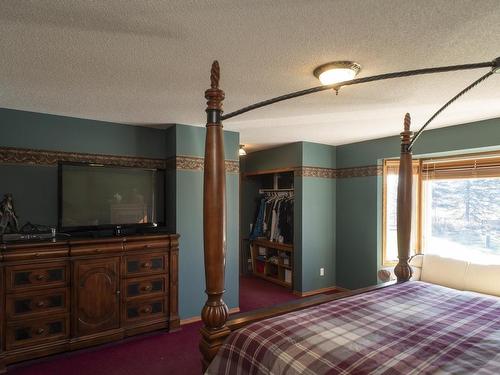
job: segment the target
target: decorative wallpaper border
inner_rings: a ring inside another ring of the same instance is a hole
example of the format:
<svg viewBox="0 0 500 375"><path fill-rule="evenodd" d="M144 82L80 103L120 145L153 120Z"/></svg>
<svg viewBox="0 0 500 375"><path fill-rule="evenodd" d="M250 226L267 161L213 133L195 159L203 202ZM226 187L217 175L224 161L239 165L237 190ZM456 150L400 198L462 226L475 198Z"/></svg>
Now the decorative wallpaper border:
<svg viewBox="0 0 500 375"><path fill-rule="evenodd" d="M175 157L167 160L167 165L169 165L177 170L181 170L204 171L204 157L179 156ZM231 160L225 160L225 169L227 173L239 173L239 161Z"/></svg>
<svg viewBox="0 0 500 375"><path fill-rule="evenodd" d="M69 162L90 163L121 166L153 169L186 170L202 171L204 167L204 158L198 157L179 156L167 159L160 159L140 157L110 155L102 154L78 153L59 151L55 151L32 149L27 149L8 147L0 147L0 163L5 164L20 164L31 165L54 166L61 162ZM239 173L239 161L225 160L226 172L231 173Z"/></svg>
<svg viewBox="0 0 500 375"><path fill-rule="evenodd" d="M158 159L141 157L121 156L101 154L80 153L57 151L31 149L27 149L8 147L2 147L0 150L0 162L6 164L20 164L54 166L60 161L67 162L76 162L115 165L130 167L147 168L159 168L161 169L166 167L166 161L163 159Z"/></svg>
<svg viewBox="0 0 500 375"><path fill-rule="evenodd" d="M374 165L370 166L366 166L346 168L332 169L334 168L311 167L306 166L300 167L295 168L295 175L301 177L305 177L328 178L332 179L341 178L366 177L374 176L378 176L382 175L383 171L383 167L378 165Z"/></svg>
<svg viewBox="0 0 500 375"><path fill-rule="evenodd" d="M225 164L226 173L230 173L239 174L240 172L239 161L231 160L227 160L226 159Z"/></svg>
<svg viewBox="0 0 500 375"><path fill-rule="evenodd" d="M60 161L69 162L77 162L101 164L134 167L141 168L202 171L204 168L204 157L178 156L167 159L161 159L140 157L68 152L18 148L10 147L0 147L0 163L7 164L20 164L54 166ZM359 167L332 169L334 168L313 167L305 166L295 168L295 175L302 177L331 178L345 178L379 176L383 174L383 166L379 165L372 165ZM239 173L239 162L235 160L225 160L226 173Z"/></svg>
<svg viewBox="0 0 500 375"><path fill-rule="evenodd" d="M337 178L343 178L364 177L381 176L383 173L383 166L379 165L373 165L369 166L364 166L348 168L344 168L336 169Z"/></svg>
<svg viewBox="0 0 500 375"><path fill-rule="evenodd" d="M332 179L337 177L336 173L336 169L329 168L313 167L309 167L305 166L303 167L299 167L295 169L295 176L304 177L328 178Z"/></svg>
<svg viewBox="0 0 500 375"><path fill-rule="evenodd" d="M200 157L177 156L171 159L175 160L174 161L175 169L178 170L184 170L203 171L204 167L204 158Z"/></svg>

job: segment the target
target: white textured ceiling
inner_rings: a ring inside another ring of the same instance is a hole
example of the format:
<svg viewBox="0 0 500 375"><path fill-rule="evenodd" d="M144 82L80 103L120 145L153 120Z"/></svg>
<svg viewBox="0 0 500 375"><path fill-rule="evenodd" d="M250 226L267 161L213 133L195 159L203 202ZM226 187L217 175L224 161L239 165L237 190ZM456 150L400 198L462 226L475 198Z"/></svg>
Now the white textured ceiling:
<svg viewBox="0 0 500 375"><path fill-rule="evenodd" d="M175 0L140 1L106 0L69 1L65 0L1 0L0 5L0 107L151 126L173 123L202 125L204 121L204 91L208 86L211 60L218 59L221 66L222 87L226 93L225 110L228 112L260 100L319 84L312 72L317 65L333 60L353 59L362 65L360 76L424 67L485 61L500 56L500 0L352 0L348 1L238 0L199 1ZM411 112L415 126L421 124L442 104L485 70L401 79L344 88L338 97L329 91L273 105L225 122L225 129L240 131L242 142L256 148L281 143L302 140L335 145L400 133L404 112ZM475 120L500 117L500 75L496 75L441 115L435 126L445 126Z"/></svg>

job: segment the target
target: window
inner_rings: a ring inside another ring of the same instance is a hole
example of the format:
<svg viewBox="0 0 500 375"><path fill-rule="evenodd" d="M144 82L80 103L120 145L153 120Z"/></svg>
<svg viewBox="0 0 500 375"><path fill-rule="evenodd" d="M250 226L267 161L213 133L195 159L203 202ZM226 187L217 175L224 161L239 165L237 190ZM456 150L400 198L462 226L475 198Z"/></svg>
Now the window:
<svg viewBox="0 0 500 375"><path fill-rule="evenodd" d="M441 159L423 159L414 165L414 197L412 237L412 244L411 248L414 253L422 252L438 254L443 256L489 263L492 256L500 256L500 153ZM384 166L383 231L383 265L390 265L397 262L396 219L397 171L399 161L385 161Z"/></svg>
<svg viewBox="0 0 500 375"><path fill-rule="evenodd" d="M386 160L384 163L384 169L383 204L384 208L383 213L383 266L391 266L396 264L398 260L397 239L397 193L399 166L399 160ZM421 195L420 162L416 159L413 163L413 206L411 250L413 254L420 252L420 216L421 206L420 199Z"/></svg>
<svg viewBox="0 0 500 375"><path fill-rule="evenodd" d="M496 155L485 155L476 158L449 160L424 161L422 176L424 181L423 240L424 248L427 253L433 253L448 257L488 262L488 258L494 255L500 255L500 157Z"/></svg>

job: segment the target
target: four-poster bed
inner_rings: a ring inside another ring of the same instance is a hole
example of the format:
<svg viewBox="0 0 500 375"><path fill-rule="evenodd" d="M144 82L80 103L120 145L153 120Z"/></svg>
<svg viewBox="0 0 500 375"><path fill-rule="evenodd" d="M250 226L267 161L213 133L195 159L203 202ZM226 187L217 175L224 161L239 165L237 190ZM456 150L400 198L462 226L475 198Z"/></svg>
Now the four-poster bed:
<svg viewBox="0 0 500 375"><path fill-rule="evenodd" d="M249 106L223 116L222 111L222 102L225 94L219 87L220 72L218 62L213 63L211 73L211 88L205 92L207 103L207 125L204 172L204 251L207 300L201 314L204 325L201 331L200 350L203 356L202 363L205 371L225 341L231 336L231 343L227 345L234 349L241 337L256 336L245 331L250 323L255 330L259 330L258 322L267 319L265 324L277 332L287 328L280 325L280 320L291 317L294 322L308 319L309 314L313 316L326 309L330 315L354 301L361 304L372 298L388 298L403 303L398 298L407 293L406 287L403 283L411 278L412 270L408 262L410 256L412 173L412 148L416 140L428 124L449 105L459 97L492 75L500 67L500 57L490 62L423 69L393 73L357 79L327 86L320 86L281 96ZM404 129L401 135L401 147L399 177L397 222L398 228L398 255L399 261L395 269L397 283L388 283L334 295L323 295L238 315L228 321L228 309L222 298L224 293L225 241L225 177L222 121L246 112L281 101L333 88L337 90L344 86L376 81L386 79L478 68L491 68L488 72L454 97L436 112L414 136L410 129L410 115L406 114L404 121ZM414 293L428 293L435 296L445 293L437 287L433 289L418 285L410 287L418 290ZM226 364L226 373L236 373L239 369ZM271 335L255 335L264 341L272 339ZM286 367L279 367L275 372L283 372ZM287 356L287 352L279 352L280 357ZM306 316L300 311L308 308ZM344 373L351 371L340 366ZM244 343L251 346L251 340ZM307 348L303 352L312 353ZM254 362L247 366L257 366ZM351 370L360 370L351 366Z"/></svg>

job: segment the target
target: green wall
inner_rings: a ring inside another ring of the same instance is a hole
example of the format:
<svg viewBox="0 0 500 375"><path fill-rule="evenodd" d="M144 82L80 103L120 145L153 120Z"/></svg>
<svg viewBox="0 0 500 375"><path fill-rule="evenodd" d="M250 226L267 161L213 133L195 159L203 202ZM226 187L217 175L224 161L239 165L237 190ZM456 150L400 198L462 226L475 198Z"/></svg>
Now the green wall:
<svg viewBox="0 0 500 375"><path fill-rule="evenodd" d="M316 177L298 177L299 193L301 197L301 247L301 287L300 291L305 292L332 286L336 284L336 187L337 183L336 179ZM301 158L301 166L308 167L336 168L336 147L308 142L301 142L302 153ZM324 267L324 276L320 276L319 269Z"/></svg>
<svg viewBox="0 0 500 375"><path fill-rule="evenodd" d="M302 236L300 240L301 246L302 265L301 276L302 281L300 291L304 292L334 286L336 282L336 234L335 225L336 217L335 213L336 207L336 180L328 178L303 177L299 183L302 200L301 213ZM324 267L324 276L320 276L319 269Z"/></svg>
<svg viewBox="0 0 500 375"><path fill-rule="evenodd" d="M0 147L11 147L39 149L58 151L107 154L113 155L163 158L168 150L163 130L66 117L13 110L0 108ZM57 166L0 165L0 196L9 191L14 194L16 210L23 224L28 221L38 224L57 226Z"/></svg>
<svg viewBox="0 0 500 375"><path fill-rule="evenodd" d="M295 194L294 211L294 289L301 292L306 292L335 285L335 227L336 183L335 179L312 177L303 177L295 174L294 181ZM335 168L336 162L336 154L335 147L307 142L299 142L252 153L243 158L241 164L242 173L288 168L296 168L306 166L312 167ZM254 219L259 186L254 178L246 178L242 181L241 220L241 238L247 238L250 224ZM319 275L319 268L325 268L325 276Z"/></svg>
<svg viewBox="0 0 500 375"><path fill-rule="evenodd" d="M203 170L179 170L175 171L176 176L175 193L171 198L175 198L176 224L175 228L176 232L181 234L180 249L180 318L199 316L205 300L205 287L203 253ZM226 173L227 226L226 273L225 281L226 291L224 299L229 308L239 307L239 175L235 173ZM182 125L174 125L176 144L176 155L202 157L204 154L205 128ZM239 133L225 131L224 136L225 156L227 160L238 161Z"/></svg>
<svg viewBox="0 0 500 375"><path fill-rule="evenodd" d="M203 157L205 129L186 125L172 125L166 129L157 129L13 110L0 109L0 147L11 147L41 149L59 151L92 153L159 158L167 158L175 156L188 156ZM181 235L180 244L179 300L181 319L199 316L204 300L202 206L203 171L168 170L165 196L167 205L167 228ZM22 224L26 222L56 226L57 222L57 168L53 166L9 165L0 164L0 196L9 191L14 194L16 209ZM227 291L225 299L230 308L238 307L238 209L239 179L237 174L227 174L228 227L227 244L226 283ZM239 133L225 132L226 159L238 160Z"/></svg>
<svg viewBox="0 0 500 375"><path fill-rule="evenodd" d="M377 283L376 273L380 264L381 242L381 224L382 208L381 204L382 188L382 178L378 176L337 179L337 222L336 226L337 240L337 285L352 289ZM416 157L486 151L500 148L500 118L426 131L417 142L413 152ZM368 141L350 144L337 147L337 168L343 168L381 164L383 158L398 157L400 144L399 137L395 136Z"/></svg>
<svg viewBox="0 0 500 375"><path fill-rule="evenodd" d="M241 164L245 173L250 173L265 170L290 168L291 167L302 166L302 142L298 142L251 153L242 158Z"/></svg>
<svg viewBox="0 0 500 375"><path fill-rule="evenodd" d="M63 151L135 156L158 158L165 157L166 143L164 135L164 130L126 125L93 120L80 119L76 118L13 110L0 108L0 146L5 147L17 147Z"/></svg>

